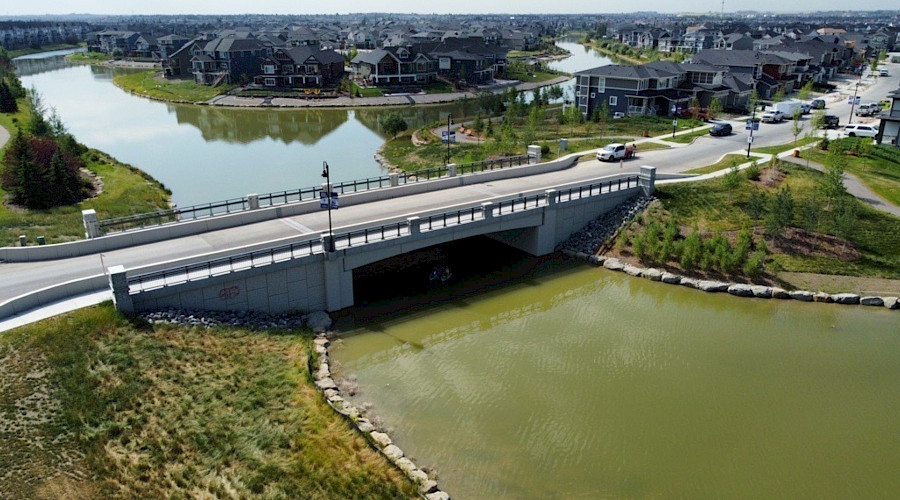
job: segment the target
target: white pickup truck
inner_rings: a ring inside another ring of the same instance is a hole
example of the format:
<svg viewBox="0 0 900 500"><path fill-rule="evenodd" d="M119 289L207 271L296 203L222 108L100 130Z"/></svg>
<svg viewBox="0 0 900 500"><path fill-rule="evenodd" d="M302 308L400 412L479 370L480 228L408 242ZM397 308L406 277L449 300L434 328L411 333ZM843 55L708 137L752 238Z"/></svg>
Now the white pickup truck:
<svg viewBox="0 0 900 500"><path fill-rule="evenodd" d="M763 113L761 117L761 121L767 123L778 123L784 121L784 115L781 111L775 110L768 110Z"/></svg>
<svg viewBox="0 0 900 500"><path fill-rule="evenodd" d="M611 143L597 152L597 159L600 161L611 161L630 158L634 156L636 149L633 145L629 146L619 143Z"/></svg>

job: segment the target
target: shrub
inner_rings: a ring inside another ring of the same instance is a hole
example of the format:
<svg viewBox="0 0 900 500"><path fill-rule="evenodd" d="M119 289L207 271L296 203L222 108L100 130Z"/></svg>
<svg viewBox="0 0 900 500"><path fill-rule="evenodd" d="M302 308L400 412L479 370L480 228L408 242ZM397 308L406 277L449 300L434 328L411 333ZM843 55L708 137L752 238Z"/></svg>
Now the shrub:
<svg viewBox="0 0 900 500"><path fill-rule="evenodd" d="M757 162L753 162L749 167L745 169L745 174L747 179L755 181L759 180L761 173L761 169Z"/></svg>

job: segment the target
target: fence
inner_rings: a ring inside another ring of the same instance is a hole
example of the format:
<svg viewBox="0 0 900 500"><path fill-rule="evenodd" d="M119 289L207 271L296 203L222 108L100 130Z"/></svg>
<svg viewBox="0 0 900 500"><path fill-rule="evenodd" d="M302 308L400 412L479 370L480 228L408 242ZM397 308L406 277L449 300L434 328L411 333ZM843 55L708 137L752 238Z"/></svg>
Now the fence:
<svg viewBox="0 0 900 500"><path fill-rule="evenodd" d="M246 197L203 204L100 220L98 223L101 235L167 224L244 211L250 208L250 200ZM317 186L263 194L258 197L260 208L317 199L323 187ZM458 174L469 174L523 165L528 163L527 155L516 156L459 165L457 169ZM390 174L383 176L332 184L332 191L342 194L353 193L392 186ZM448 166L442 166L397 174L397 182L401 185L441 178L449 175Z"/></svg>
<svg viewBox="0 0 900 500"><path fill-rule="evenodd" d="M203 263L195 264L134 276L128 278L129 291L133 294L248 269L325 252L322 239L313 239L300 242L218 259ZM409 220L346 232L334 236L334 246L336 250L360 246L379 241L384 241L409 235L414 231ZM419 230L424 232L484 220L487 216L484 206L475 206L464 209L427 216L416 222ZM609 181L590 184L556 191L558 202L572 201L639 186L639 176L630 176ZM540 208L548 204L548 194L541 193L497 202L493 207L491 216L508 214Z"/></svg>

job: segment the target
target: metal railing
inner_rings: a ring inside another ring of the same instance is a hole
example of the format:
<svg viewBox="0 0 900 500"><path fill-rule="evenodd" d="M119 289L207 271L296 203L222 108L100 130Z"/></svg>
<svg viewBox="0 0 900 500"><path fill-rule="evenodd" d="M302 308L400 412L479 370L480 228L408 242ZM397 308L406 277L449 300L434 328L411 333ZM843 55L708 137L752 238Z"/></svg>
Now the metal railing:
<svg viewBox="0 0 900 500"><path fill-rule="evenodd" d="M106 234L168 224L233 213L247 210L251 206L247 197L233 199L132 215L121 217L98 220L100 234ZM267 207L318 199L322 186L316 186L263 194L258 197L260 207ZM459 165L456 174L461 175L512 167L529 163L527 154ZM333 191L343 194L372 190L391 186L391 175L341 182L333 185ZM401 185L446 177L450 174L447 166L441 166L398 174L398 184Z"/></svg>
<svg viewBox="0 0 900 500"><path fill-rule="evenodd" d="M272 264L311 255L324 253L323 240L319 238L236 255L207 262L182 266L135 276L128 277L129 292L133 294ZM394 239L410 235L414 231L408 220L345 232L334 236L334 246L336 250L357 247L379 241ZM415 222L419 230L425 232L476 222L488 218L484 206L475 206L467 208L428 216ZM639 186L638 175L621 178L556 191L558 202L573 201ZM492 214L500 216L546 207L549 201L546 192L499 201L490 207Z"/></svg>
<svg viewBox="0 0 900 500"><path fill-rule="evenodd" d="M528 164L530 158L526 155L519 155L517 156L506 157L497 159L485 160L478 162L460 164L457 168L457 173L461 175L495 170Z"/></svg>
<svg viewBox="0 0 900 500"><path fill-rule="evenodd" d="M558 201L561 202L583 199L589 197L639 186L639 176L631 176L609 181L585 185L574 188L562 189L558 191Z"/></svg>
<svg viewBox="0 0 900 500"><path fill-rule="evenodd" d="M128 278L129 292L132 294L189 282L284 261L323 252L321 239L313 239L305 241L213 260L207 262L187 265L139 275Z"/></svg>
<svg viewBox="0 0 900 500"><path fill-rule="evenodd" d="M484 212L482 207L472 207L470 208L429 216L422 219L419 228L423 231L429 231L463 224L467 222L471 222L484 219Z"/></svg>

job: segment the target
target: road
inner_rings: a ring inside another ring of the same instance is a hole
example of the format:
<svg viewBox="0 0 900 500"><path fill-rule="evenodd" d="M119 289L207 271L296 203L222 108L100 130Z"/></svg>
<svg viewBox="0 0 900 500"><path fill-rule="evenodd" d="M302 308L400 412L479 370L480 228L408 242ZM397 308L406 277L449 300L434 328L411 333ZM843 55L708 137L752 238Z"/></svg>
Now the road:
<svg viewBox="0 0 900 500"><path fill-rule="evenodd" d="M565 171L449 189L427 194L407 196L379 202L343 207L333 213L335 230L376 221L389 222L415 215L446 211L453 207L531 191L541 191L548 188L623 172L637 172L641 165L653 165L662 173L674 173L716 162L721 155L746 150L747 133L743 128L743 121L734 121L735 133L727 137L700 137L690 145L661 150L645 151L638 150L639 158L625 163L621 170L619 163L604 164L591 159ZM104 266L123 265L127 269L168 262L175 266L178 260L210 253L232 250L236 252L243 247L264 242L274 245L316 238L327 229L328 223L325 211L297 216L107 252L102 254L34 263L0 263L0 302L47 286L103 273ZM780 124L763 124L755 135L754 147L788 143L793 139L790 121ZM898 86L897 65L891 65L891 77L866 82L859 88L864 100L879 100ZM841 123L845 123L850 111L845 92L831 96L827 112L841 116Z"/></svg>

